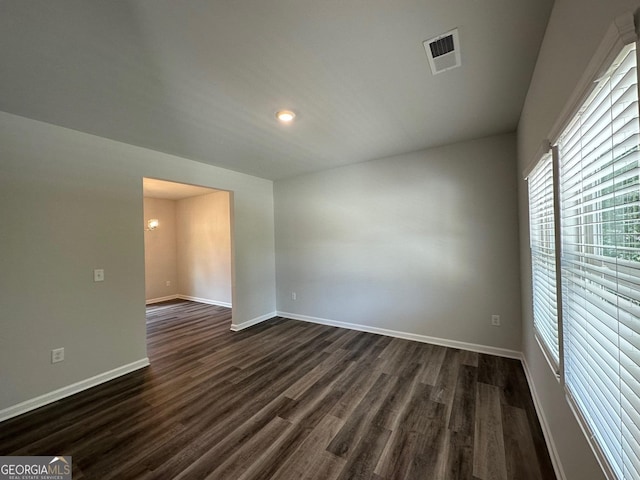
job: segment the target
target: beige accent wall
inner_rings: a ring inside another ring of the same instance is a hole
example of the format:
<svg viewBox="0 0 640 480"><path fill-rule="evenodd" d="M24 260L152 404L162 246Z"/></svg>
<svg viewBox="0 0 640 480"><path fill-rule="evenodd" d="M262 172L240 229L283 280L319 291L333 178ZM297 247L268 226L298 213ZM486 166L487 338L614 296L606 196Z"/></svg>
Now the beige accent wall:
<svg viewBox="0 0 640 480"><path fill-rule="evenodd" d="M205 299L214 303L223 305L232 303L231 276L230 197L229 192L215 192L210 194L187 198L177 201L176 217L177 221L176 235L177 239L177 268L179 283L179 293L191 297Z"/></svg>
<svg viewBox="0 0 640 480"><path fill-rule="evenodd" d="M547 425L551 444L557 455L557 460L566 480L603 480L605 476L567 402L563 388L547 362L534 336L529 238L527 184L523 177L524 170L532 163L541 144L548 136L576 88L590 61L604 37L607 30L615 18L627 12L633 13L640 5L636 0L556 0L549 22L519 124L518 135L520 249L523 308L523 353L528 369L532 386L538 399L543 419Z"/></svg>
<svg viewBox="0 0 640 480"><path fill-rule="evenodd" d="M271 181L5 113L0 115L0 410L142 360L146 357L144 263L143 199L142 178L148 177L233 191L234 280L233 321L238 324L269 316L275 313L275 274L273 204L273 185ZM65 347L65 362L50 364L51 349ZM93 271L97 268L104 268L105 282L93 283Z"/></svg>
<svg viewBox="0 0 640 480"><path fill-rule="evenodd" d="M145 232L145 272L146 300L151 301L171 296L179 295L224 306L232 306L232 289L230 192L218 191L209 194L174 200L151 198L144 198L144 224L151 218L157 218L160 222L160 226L157 230Z"/></svg>
<svg viewBox="0 0 640 480"><path fill-rule="evenodd" d="M178 286L176 215L176 204L174 200L151 198L144 198L144 216L143 221L145 253L145 297L147 301L180 294ZM147 221L152 218L159 219L159 227L152 231L147 231Z"/></svg>
<svg viewBox="0 0 640 480"><path fill-rule="evenodd" d="M334 169L275 182L277 277L278 311L328 320L519 351L521 336L515 134L508 134ZM491 327L491 314L501 315L502 327Z"/></svg>

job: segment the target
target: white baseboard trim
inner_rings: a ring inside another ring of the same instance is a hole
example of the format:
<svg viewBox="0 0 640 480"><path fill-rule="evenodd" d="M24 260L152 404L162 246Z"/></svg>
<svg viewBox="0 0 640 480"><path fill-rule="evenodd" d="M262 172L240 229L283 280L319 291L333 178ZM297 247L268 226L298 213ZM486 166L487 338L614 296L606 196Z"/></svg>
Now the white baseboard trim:
<svg viewBox="0 0 640 480"><path fill-rule="evenodd" d="M232 304L228 302L207 299L199 297L195 297L186 295L177 294L167 296L155 298L146 300L144 304L148 305L168 301L178 299L193 301L200 303L219 306L231 308Z"/></svg>
<svg viewBox="0 0 640 480"><path fill-rule="evenodd" d="M175 294L177 295L170 295L168 296L155 298L146 300L145 303L147 305L163 302L173 300L179 298L179 295Z"/></svg>
<svg viewBox="0 0 640 480"><path fill-rule="evenodd" d="M247 328L275 317L278 315L275 311L270 313L266 314L247 321L243 322L239 324L232 323L230 330L236 332Z"/></svg>
<svg viewBox="0 0 640 480"><path fill-rule="evenodd" d="M1 410L0 411L0 422L7 420L70 396L114 379L137 370L145 367L149 365L149 359L146 357L135 362L128 364L56 390Z"/></svg>
<svg viewBox="0 0 640 480"><path fill-rule="evenodd" d="M549 428L549 424L541 407L539 399L524 354L521 359L535 408L543 433L556 476L560 480L566 480L566 476L563 469L557 449Z"/></svg>
<svg viewBox="0 0 640 480"><path fill-rule="evenodd" d="M232 304L228 302L213 300L197 297L179 294L175 297L183 300L187 300L206 304L219 306L231 308Z"/></svg>
<svg viewBox="0 0 640 480"><path fill-rule="evenodd" d="M277 315L285 318L326 325L389 336L404 339L459 349L516 359L520 360L522 357L521 352L502 348L482 345L452 340L405 332L358 324L337 321L297 314L277 311Z"/></svg>

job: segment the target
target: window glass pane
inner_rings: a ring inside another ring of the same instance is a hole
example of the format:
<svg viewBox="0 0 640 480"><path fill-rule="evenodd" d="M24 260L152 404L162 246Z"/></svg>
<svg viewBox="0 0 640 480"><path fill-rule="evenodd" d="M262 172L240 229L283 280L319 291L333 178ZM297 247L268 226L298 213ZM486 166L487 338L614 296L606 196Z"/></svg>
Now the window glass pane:
<svg viewBox="0 0 640 480"><path fill-rule="evenodd" d="M558 323L556 279L556 262L553 175L553 165L551 155L546 155L528 177L530 230L531 248L534 325L538 336L557 369L559 360Z"/></svg>

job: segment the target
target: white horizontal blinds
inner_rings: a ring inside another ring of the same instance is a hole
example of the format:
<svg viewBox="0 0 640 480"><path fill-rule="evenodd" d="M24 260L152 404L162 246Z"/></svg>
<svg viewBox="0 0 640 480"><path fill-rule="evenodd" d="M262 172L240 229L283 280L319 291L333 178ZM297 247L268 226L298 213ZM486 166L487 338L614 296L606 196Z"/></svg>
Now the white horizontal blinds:
<svg viewBox="0 0 640 480"><path fill-rule="evenodd" d="M558 320L556 281L556 263L553 177L553 164L551 155L547 154L541 160L528 177L529 203L530 238L532 269L533 305L534 323L536 332L542 343L551 357L557 370L559 362Z"/></svg>
<svg viewBox="0 0 640 480"><path fill-rule="evenodd" d="M640 191L638 98L635 45L630 45L623 50L607 74L560 137L560 181L562 252L562 293L565 382L569 391L614 471L620 479L640 479Z"/></svg>

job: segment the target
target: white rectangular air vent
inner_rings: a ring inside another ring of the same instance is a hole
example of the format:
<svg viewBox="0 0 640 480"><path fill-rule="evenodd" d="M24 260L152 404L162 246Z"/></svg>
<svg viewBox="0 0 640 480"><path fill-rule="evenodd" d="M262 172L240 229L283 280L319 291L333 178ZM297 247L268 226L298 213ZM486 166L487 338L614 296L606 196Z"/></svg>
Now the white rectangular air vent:
<svg viewBox="0 0 640 480"><path fill-rule="evenodd" d="M451 69L460 66L461 62L458 30L455 29L423 42L431 69L434 75Z"/></svg>

